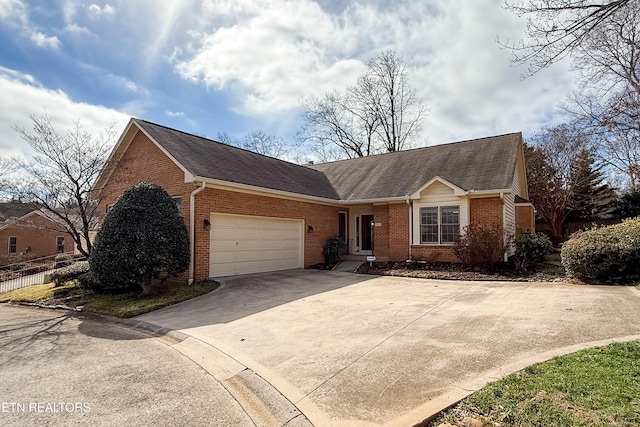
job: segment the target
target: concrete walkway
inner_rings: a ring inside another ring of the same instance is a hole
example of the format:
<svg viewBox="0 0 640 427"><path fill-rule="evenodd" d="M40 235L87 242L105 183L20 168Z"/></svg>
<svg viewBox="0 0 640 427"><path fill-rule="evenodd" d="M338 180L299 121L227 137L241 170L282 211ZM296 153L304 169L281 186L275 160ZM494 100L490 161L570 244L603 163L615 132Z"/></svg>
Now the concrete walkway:
<svg viewBox="0 0 640 427"><path fill-rule="evenodd" d="M465 282L366 276L335 272L293 270L284 272L226 278L221 289L196 299L141 316L137 319L180 331L216 349L219 355L214 364L229 364L239 370L246 367L275 388L316 426L342 426L413 425L493 380L536 362L585 347L617 340L640 339L640 292L630 287L582 286L558 283Z"/></svg>

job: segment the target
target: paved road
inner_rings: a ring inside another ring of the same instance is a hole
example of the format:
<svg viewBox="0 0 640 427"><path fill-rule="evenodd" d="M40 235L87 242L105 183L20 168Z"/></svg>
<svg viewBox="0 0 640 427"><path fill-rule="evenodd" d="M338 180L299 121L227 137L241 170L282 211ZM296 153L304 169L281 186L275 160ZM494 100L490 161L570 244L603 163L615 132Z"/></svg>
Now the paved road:
<svg viewBox="0 0 640 427"><path fill-rule="evenodd" d="M64 313L0 305L0 426L72 426L76 425L97 426L157 426L178 425L201 426L253 426L252 421L224 387L203 369L159 339L116 325L68 316Z"/></svg>
<svg viewBox="0 0 640 427"><path fill-rule="evenodd" d="M640 339L640 292L633 288L609 286L582 286L559 283L466 282L366 276L334 272L292 270L281 272L224 279L224 286L205 296L141 316L141 320L181 331L216 347L235 361L250 368L274 386L293 403L317 426L393 425L408 426L481 387L487 382L541 360L614 339Z"/></svg>

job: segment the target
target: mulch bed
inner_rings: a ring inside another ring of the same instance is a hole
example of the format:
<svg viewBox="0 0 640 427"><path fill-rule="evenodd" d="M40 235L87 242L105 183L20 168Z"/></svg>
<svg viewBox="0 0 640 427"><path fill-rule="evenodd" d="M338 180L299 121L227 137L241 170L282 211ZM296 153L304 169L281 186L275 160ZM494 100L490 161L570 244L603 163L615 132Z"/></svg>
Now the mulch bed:
<svg viewBox="0 0 640 427"><path fill-rule="evenodd" d="M453 280L513 281L564 281L565 277L560 268L550 268L544 265L526 272L521 272L513 268L509 264L500 265L493 269L482 266L467 266L457 263L450 263L390 262L377 263L365 263L358 268L357 273L366 274L421 278Z"/></svg>

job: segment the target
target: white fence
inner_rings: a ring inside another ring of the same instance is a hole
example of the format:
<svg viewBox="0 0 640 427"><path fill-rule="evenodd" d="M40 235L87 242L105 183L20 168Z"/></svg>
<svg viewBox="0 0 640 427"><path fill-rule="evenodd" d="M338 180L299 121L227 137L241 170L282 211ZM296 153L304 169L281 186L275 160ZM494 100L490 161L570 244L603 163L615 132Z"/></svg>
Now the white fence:
<svg viewBox="0 0 640 427"><path fill-rule="evenodd" d="M0 292L4 292L29 286L44 283L45 275L49 275L58 269L78 262L85 261L85 258L75 258L71 252L63 257L56 255L9 264L0 267Z"/></svg>

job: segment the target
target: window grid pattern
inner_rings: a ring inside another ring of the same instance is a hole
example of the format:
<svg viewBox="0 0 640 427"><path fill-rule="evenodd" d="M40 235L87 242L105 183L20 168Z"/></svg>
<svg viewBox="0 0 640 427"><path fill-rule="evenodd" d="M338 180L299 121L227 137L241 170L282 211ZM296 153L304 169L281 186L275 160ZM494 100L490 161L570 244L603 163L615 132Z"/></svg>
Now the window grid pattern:
<svg viewBox="0 0 640 427"><path fill-rule="evenodd" d="M447 244L454 243L456 238L459 234L460 230L460 221L459 206L444 206L440 207L428 207L420 208L420 244Z"/></svg>

